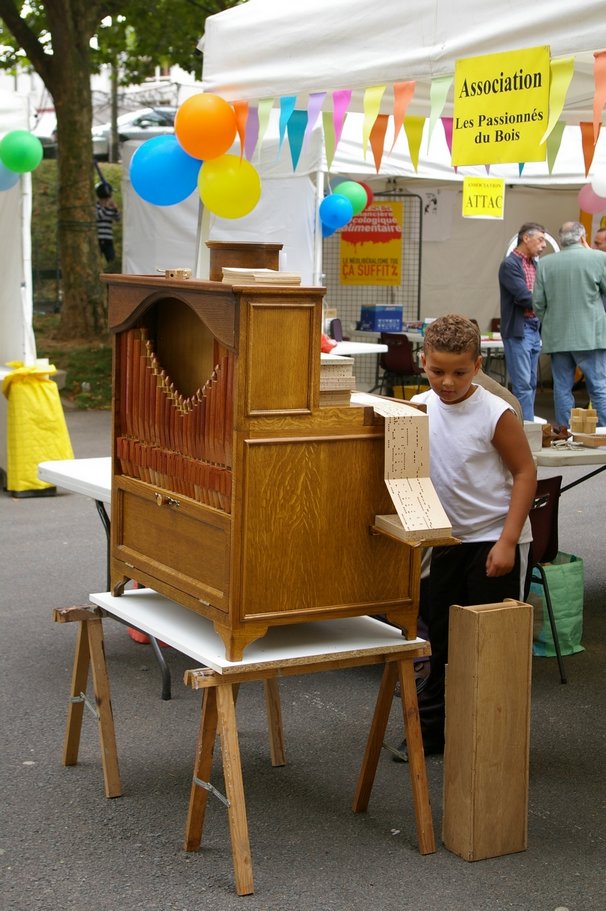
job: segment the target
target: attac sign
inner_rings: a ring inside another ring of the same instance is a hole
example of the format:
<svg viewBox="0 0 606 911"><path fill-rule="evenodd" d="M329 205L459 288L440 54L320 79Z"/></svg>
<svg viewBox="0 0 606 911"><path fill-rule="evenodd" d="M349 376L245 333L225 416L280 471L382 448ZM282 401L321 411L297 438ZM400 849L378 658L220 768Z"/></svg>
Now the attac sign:
<svg viewBox="0 0 606 911"><path fill-rule="evenodd" d="M494 219L503 219L504 211L504 197L505 191L503 179L495 178L487 178L465 177L463 183L463 194L462 213L463 217Z"/></svg>
<svg viewBox="0 0 606 911"><path fill-rule="evenodd" d="M546 145L540 142L548 123L550 76L550 47L540 46L534 48L459 60L455 66L452 156L452 166L505 163L517 163L546 160Z"/></svg>

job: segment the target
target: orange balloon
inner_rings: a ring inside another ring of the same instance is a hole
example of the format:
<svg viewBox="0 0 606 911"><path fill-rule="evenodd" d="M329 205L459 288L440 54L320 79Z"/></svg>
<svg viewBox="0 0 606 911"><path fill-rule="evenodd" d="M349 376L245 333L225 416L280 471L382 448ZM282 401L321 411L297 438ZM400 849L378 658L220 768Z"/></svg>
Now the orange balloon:
<svg viewBox="0 0 606 911"><path fill-rule="evenodd" d="M232 107L222 98L214 94L200 93L189 98L179 107L175 119L175 135L182 148L192 157L204 160L215 158L224 154L234 142L237 128L236 116Z"/></svg>

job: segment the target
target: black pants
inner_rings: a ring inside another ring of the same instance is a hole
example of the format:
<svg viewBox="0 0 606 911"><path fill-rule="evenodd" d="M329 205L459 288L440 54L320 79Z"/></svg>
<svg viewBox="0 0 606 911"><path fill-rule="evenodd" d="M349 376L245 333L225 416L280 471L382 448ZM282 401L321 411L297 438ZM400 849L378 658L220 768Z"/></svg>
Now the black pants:
<svg viewBox="0 0 606 911"><path fill-rule="evenodd" d="M114 261L115 257L115 252L113 240L105 239L99 239L98 241L100 250L103 255L108 263Z"/></svg>
<svg viewBox="0 0 606 911"><path fill-rule="evenodd" d="M448 658L448 626L450 605L455 604L466 606L488 603L499 602L507 598L520 599L520 554L517 546L515 566L505 576L491 577L486 576L486 558L495 541L455 545L451 547L437 547L433 549L429 581L429 636L432 652L429 677L426 686L418 698L424 742L437 746L443 744L445 712L444 702L445 690L445 669Z"/></svg>

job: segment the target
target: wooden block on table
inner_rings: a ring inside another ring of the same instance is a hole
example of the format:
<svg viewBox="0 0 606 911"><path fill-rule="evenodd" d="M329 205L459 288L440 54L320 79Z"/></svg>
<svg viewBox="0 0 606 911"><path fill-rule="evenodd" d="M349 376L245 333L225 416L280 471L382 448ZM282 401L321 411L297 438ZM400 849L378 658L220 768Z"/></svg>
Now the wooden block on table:
<svg viewBox="0 0 606 911"><path fill-rule="evenodd" d="M469 862L521 851L527 847L531 663L532 645L532 608L528 604L511 600L498 603L466 607L453 605L450 610L449 639L449 662L447 671L444 775L443 842L448 849Z"/></svg>
<svg viewBox="0 0 606 911"><path fill-rule="evenodd" d="M577 433L573 433L573 440L591 448L606 446L606 434L601 434Z"/></svg>

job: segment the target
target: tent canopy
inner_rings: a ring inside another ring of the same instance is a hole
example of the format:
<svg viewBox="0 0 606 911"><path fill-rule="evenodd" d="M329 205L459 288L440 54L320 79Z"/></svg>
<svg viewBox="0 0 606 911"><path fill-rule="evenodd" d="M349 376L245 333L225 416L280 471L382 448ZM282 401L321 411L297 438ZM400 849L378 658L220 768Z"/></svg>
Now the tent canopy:
<svg viewBox="0 0 606 911"><path fill-rule="evenodd" d="M285 3L281 0L251 0L205 20L203 89L231 100L256 100L274 96L297 95L298 101L313 92L354 89L350 110L362 110L363 89L380 84L389 85L383 100L384 112L389 113L391 101L390 84L408 79L418 82L408 113L427 116L429 112L429 88L433 78L453 74L457 59L549 44L552 58L575 55L575 72L562 118L571 123L592 119L593 94L593 51L606 48L606 18L603 0L537 0L532 4L494 0L466 0L465 4L442 0L387 0L375 5L363 0L308 0L303 4Z"/></svg>

